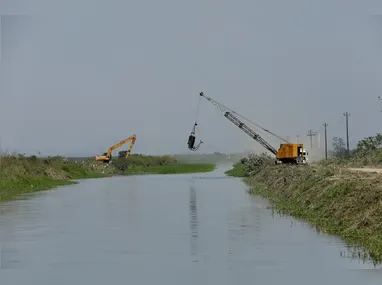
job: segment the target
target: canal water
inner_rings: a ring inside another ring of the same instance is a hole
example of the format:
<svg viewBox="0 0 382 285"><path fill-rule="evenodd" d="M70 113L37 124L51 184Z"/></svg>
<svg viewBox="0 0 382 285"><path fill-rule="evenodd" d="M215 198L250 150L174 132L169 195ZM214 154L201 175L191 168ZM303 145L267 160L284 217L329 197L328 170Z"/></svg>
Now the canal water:
<svg viewBox="0 0 382 285"><path fill-rule="evenodd" d="M84 180L76 185L60 187L54 190L36 193L19 200L0 204L0 284L56 285L67 284L95 285L116 284L162 284L166 285L193 284L291 284L295 285L332 284L381 284L382 274L380 270L369 263L347 257L351 251L339 238L319 234L307 225L291 218L274 214L267 207L267 202L259 197L247 195L247 187L240 179L225 177L224 172L230 167L223 165L213 172L205 174L167 175L147 175Z"/></svg>

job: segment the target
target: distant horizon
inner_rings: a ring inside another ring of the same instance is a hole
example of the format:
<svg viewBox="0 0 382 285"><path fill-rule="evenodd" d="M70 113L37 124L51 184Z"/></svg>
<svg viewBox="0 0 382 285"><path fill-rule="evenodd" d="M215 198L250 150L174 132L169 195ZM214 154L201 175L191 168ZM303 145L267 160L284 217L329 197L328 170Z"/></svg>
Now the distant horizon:
<svg viewBox="0 0 382 285"><path fill-rule="evenodd" d="M190 152L175 153L153 154L145 152L131 152L131 155L138 154L143 155L160 156L164 156L168 155L173 156L188 156L209 155L228 155L226 154L232 155L236 155L253 153L255 152L247 151L241 151L239 152L231 152L227 153L219 152L196 152L188 153ZM0 151L1 154L22 155L32 156L34 155L44 157L52 156L73 157L90 157L95 156L100 154L62 154L58 153L52 154L45 154L41 152L36 152L38 153L32 152L14 152ZM123 151L125 150L114 150L113 153L116 152Z"/></svg>

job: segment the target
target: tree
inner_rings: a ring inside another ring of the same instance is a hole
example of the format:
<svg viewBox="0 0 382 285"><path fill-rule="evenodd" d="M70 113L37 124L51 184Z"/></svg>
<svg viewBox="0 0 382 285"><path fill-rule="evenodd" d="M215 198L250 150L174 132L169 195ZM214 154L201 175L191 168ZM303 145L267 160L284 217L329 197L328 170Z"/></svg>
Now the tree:
<svg viewBox="0 0 382 285"><path fill-rule="evenodd" d="M118 154L118 158L125 158L127 153L127 151L125 150L123 151L119 151Z"/></svg>
<svg viewBox="0 0 382 285"><path fill-rule="evenodd" d="M333 137L332 141L333 153L334 157L341 158L345 157L347 152L347 148L346 150L344 139L343 139L339 137Z"/></svg>
<svg viewBox="0 0 382 285"><path fill-rule="evenodd" d="M358 142L355 151L358 153L376 150L381 148L382 146L382 135L378 133L377 132L376 136L372 136L366 137L362 140Z"/></svg>

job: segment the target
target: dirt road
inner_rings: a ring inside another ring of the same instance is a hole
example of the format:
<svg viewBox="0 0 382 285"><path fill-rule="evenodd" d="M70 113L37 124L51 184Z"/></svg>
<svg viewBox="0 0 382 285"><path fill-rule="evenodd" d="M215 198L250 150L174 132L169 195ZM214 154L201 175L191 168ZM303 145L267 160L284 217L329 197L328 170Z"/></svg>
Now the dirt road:
<svg viewBox="0 0 382 285"><path fill-rule="evenodd" d="M354 171L370 172L378 173L382 173L382 168L349 168L349 170Z"/></svg>

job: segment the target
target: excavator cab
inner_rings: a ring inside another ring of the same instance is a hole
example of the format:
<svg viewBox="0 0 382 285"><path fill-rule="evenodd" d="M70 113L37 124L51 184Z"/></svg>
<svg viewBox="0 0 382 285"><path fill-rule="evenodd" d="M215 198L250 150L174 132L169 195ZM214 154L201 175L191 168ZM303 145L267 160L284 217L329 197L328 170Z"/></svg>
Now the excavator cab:
<svg viewBox="0 0 382 285"><path fill-rule="evenodd" d="M109 163L112 158L112 157L111 153L109 157L107 154L108 153L103 153L103 155L101 156L96 156L96 160L98 161L102 161L104 163Z"/></svg>

